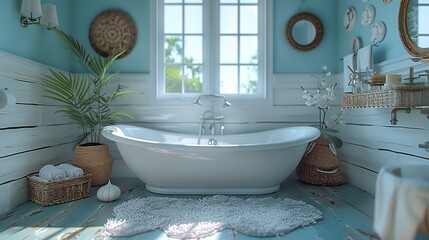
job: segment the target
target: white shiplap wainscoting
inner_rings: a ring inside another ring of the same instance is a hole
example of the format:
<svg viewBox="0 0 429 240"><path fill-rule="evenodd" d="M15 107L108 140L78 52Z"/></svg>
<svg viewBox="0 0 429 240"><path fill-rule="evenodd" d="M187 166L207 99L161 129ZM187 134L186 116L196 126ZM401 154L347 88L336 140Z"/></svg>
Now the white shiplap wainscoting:
<svg viewBox="0 0 429 240"><path fill-rule="evenodd" d="M343 162L343 167L348 177L350 183L372 193L375 191L375 183L377 175L381 167L389 165L416 164L429 164L429 152L417 146L429 140L429 119L424 115L420 114L420 110L414 108L409 115L403 111L399 111L397 115L398 121L397 125L390 125L390 115L392 108L361 108L359 109L348 109L344 111L345 123L341 128L341 137L345 144L339 151L340 156ZM412 62L409 57L404 57L384 62L376 66L376 72L380 74L401 74L404 78L408 78L409 72L409 67L414 67L415 73L421 72L425 70L429 70L429 64L420 64ZM425 81L425 79L420 79L417 81Z"/></svg>
<svg viewBox="0 0 429 240"><path fill-rule="evenodd" d="M54 112L59 108L44 96L40 78L45 74L48 74L48 66L4 52L0 51L0 88L7 88L15 94L17 103L9 108L0 110L0 214L27 200L27 183L26 176L37 171L46 164L57 164L71 159L73 145L72 141L74 132L72 124L60 114Z"/></svg>

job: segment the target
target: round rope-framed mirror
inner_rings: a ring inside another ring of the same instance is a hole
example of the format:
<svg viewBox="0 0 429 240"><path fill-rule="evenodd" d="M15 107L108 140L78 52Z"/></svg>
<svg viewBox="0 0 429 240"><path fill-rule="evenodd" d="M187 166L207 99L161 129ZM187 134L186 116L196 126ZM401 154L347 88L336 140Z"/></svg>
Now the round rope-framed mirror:
<svg viewBox="0 0 429 240"><path fill-rule="evenodd" d="M422 16L429 14L428 8L425 3L421 0L401 0L398 18L398 27L400 38L404 47L411 56L425 59L429 57L429 38L427 35L428 33L422 33L419 28L419 21L424 21L423 19L419 19L419 15ZM428 11L424 13L417 13L420 11Z"/></svg>
<svg viewBox="0 0 429 240"><path fill-rule="evenodd" d="M322 39L323 35L323 25L319 18L313 14L306 12L295 14L288 22L285 31L286 37L291 46L296 49L300 51L308 51L313 49L319 45Z"/></svg>

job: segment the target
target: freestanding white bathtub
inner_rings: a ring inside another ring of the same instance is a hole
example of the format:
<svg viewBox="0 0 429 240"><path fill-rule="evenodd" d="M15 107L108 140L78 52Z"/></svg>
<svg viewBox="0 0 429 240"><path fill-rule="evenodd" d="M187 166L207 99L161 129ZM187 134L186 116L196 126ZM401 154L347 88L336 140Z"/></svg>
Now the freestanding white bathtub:
<svg viewBox="0 0 429 240"><path fill-rule="evenodd" d="M277 191L280 185L295 169L303 155L308 143L319 137L320 133L318 129L311 127L291 127L253 133L229 135L202 136L200 145L197 144L198 135L172 133L134 126L126 125L106 126L102 132L103 136L116 142L118 148L126 164L146 185L146 189L154 193L167 194L264 194ZM218 145L208 145L209 139L216 139Z"/></svg>

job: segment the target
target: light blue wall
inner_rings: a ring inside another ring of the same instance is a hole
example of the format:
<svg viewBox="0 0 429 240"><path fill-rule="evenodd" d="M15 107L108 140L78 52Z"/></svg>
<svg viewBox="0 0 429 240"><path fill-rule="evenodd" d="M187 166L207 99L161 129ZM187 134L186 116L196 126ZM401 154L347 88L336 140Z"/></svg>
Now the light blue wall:
<svg viewBox="0 0 429 240"><path fill-rule="evenodd" d="M380 0L370 0L365 3L359 0L337 0L338 21L337 21L336 26L338 34L337 37L338 40L337 59L341 58L346 55L352 53L351 41L356 36L361 38L363 46L371 44L370 39L370 32L373 24L382 21L386 24L386 37L378 46L373 48L374 59L374 63L378 63L399 57L408 55L402 45L398 31L398 16L400 1L398 0L394 0L387 4L385 4ZM350 7L355 7L358 15L358 20L355 27L352 31L344 31L343 20L345 10ZM368 5L373 5L376 10L376 16L372 25L364 26L360 23L360 16L363 11ZM342 62L337 66L342 72Z"/></svg>
<svg viewBox="0 0 429 240"><path fill-rule="evenodd" d="M71 61L70 56L58 40L53 33L39 26L29 26L23 29L20 25L20 14L21 0L2 0L0 4L0 15L2 19L0 26L0 50L55 67L67 70L71 68ZM52 3L56 5L60 24L62 29L68 31L72 28L70 27L71 5L71 1L57 0L43 0L42 3Z"/></svg>
<svg viewBox="0 0 429 240"><path fill-rule="evenodd" d="M274 0L274 22L273 26L274 56L274 73L320 73L322 65L327 65L330 69L335 70L338 59L336 58L337 32L336 25L337 19L336 4L341 0L308 0L304 1L300 0ZM324 33L321 44L311 51L301 52L291 47L286 38L285 29L288 21L291 17L300 12L309 12L314 14L322 21L324 28Z"/></svg>
<svg viewBox="0 0 429 240"><path fill-rule="evenodd" d="M300 6L303 1L299 0L273 0L274 6L273 25L274 57L274 73L319 73L322 65L326 65L335 72L342 72L342 63L339 59L351 52L351 42L353 37L360 36L364 45L370 44L370 34L371 26L364 26L360 24L360 15L365 7L370 4L374 5L376 9L376 16L375 21L385 21L387 28L387 36L374 50L374 59L375 63L402 56L407 55L400 41L397 26L397 20L400 1L395 0L388 4L383 4L381 0L369 0L366 4L359 0L307 0ZM43 3L52 3L56 5L60 22L61 29L71 34L85 45L91 53L95 54L90 45L88 38L89 27L94 17L105 9L118 8L128 12L135 21L138 33L136 46L130 54L113 65L112 70L125 73L148 73L150 69L150 23L150 0L42 0ZM8 52L59 68L74 71L81 71L80 67L72 61L69 54L51 32L37 26L30 26L25 29L20 27L18 19L21 0L2 0L0 11L2 22L0 26L0 50ZM324 34L321 44L316 48L308 52L299 52L290 46L285 37L285 27L289 19L295 14L304 11L311 12L318 16L324 24ZM354 6L358 14L358 21L355 28L351 31L345 31L343 25L343 17L346 10L349 6Z"/></svg>
<svg viewBox="0 0 429 240"><path fill-rule="evenodd" d="M150 1L151 0L73 0L73 7L75 10L73 16L73 26L72 35L82 43L91 53L96 54L92 49L88 36L89 28L93 19L104 10L108 9L117 8L127 12L134 20L137 30L137 41L135 46L131 53L123 58L116 61L112 66L111 71L115 72L138 73L148 73L150 68ZM80 71L81 69L78 64L74 64L71 70L74 71Z"/></svg>

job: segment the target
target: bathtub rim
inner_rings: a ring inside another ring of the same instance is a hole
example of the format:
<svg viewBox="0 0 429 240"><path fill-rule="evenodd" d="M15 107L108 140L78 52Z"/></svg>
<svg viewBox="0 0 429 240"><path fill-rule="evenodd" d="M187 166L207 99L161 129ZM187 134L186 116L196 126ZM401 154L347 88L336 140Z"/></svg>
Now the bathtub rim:
<svg viewBox="0 0 429 240"><path fill-rule="evenodd" d="M278 142L256 143L236 144L206 145L177 143L154 141L136 138L124 135L125 136L118 136L113 133L115 128L127 127L131 127L147 129L162 134L162 133L177 134L183 136L194 136L197 134L189 134L170 132L140 126L125 124L118 124L116 125L110 125L103 128L102 135L106 138L117 143L127 144L135 146L167 147L176 148L193 148L199 150L217 149L222 148L223 150L240 148L241 149L261 149L287 147L292 147L313 141L320 137L321 133L317 128L309 126L291 126L256 132L236 134L228 134L222 136L232 136L254 134L264 132L276 131L283 129L294 129L301 128L309 130L306 134L297 139L295 138L291 141ZM215 135L216 138L223 135ZM207 138L207 135L203 136Z"/></svg>

